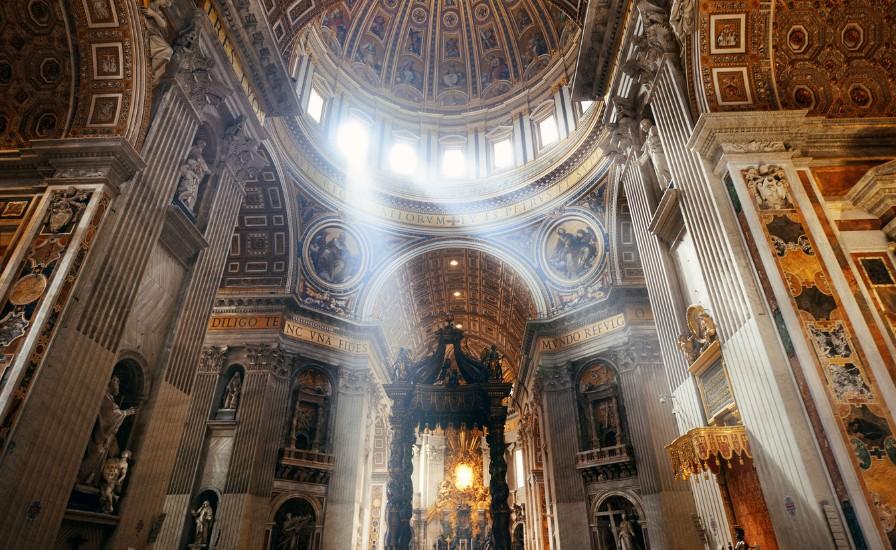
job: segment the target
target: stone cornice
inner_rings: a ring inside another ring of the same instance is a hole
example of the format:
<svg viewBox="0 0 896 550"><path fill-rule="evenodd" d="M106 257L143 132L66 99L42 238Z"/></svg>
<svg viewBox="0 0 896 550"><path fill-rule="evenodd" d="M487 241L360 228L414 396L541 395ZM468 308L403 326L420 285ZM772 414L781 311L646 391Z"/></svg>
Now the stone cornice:
<svg viewBox="0 0 896 550"><path fill-rule="evenodd" d="M896 148L896 120L875 118L861 119L829 119L818 116L809 116L806 110L772 112L760 111L725 113L705 113L699 119L688 142L688 147L711 163L715 170L720 170L723 157L733 160L739 155L750 156L784 153L791 157L803 155L814 158L891 158Z"/></svg>
<svg viewBox="0 0 896 550"><path fill-rule="evenodd" d="M100 183L109 185L115 190L145 166L143 159L125 139L117 137L105 138L69 138L32 141L30 148L0 158L0 181L7 179L32 178L37 179L43 177L51 184Z"/></svg>
<svg viewBox="0 0 896 550"><path fill-rule="evenodd" d="M723 157L727 155L795 152L803 148L810 133L816 131L821 119L807 116L808 110L799 111L716 113L705 113L699 119L688 142L688 147L708 161L717 168Z"/></svg>

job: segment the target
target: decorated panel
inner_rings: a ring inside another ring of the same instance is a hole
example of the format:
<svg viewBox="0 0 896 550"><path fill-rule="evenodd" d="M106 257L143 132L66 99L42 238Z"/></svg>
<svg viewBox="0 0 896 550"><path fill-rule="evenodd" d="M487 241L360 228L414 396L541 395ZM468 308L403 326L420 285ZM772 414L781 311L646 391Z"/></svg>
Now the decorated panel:
<svg viewBox="0 0 896 550"><path fill-rule="evenodd" d="M855 330L847 316L840 298L823 263L816 253L817 248L802 213L793 200L787 175L779 165L744 169L742 175L747 185L749 196L758 212L760 223L782 277L786 282L805 337L814 353L817 367L839 425L841 434L852 453L851 458L862 483L868 504L875 512L881 534L892 545L896 545L896 525L884 520L896 511L896 486L892 482L896 469L896 438L893 434L894 422L891 413L881 399L880 390L866 358L855 337ZM876 280L885 281L881 272Z"/></svg>
<svg viewBox="0 0 896 550"><path fill-rule="evenodd" d="M72 188L52 191L47 199L49 208L42 214L41 225L31 243L28 252L16 268L17 275L3 299L0 319L0 392L12 396L5 410L0 428L0 447L4 446L26 399L39 367L56 331L58 321L63 312L108 205L109 197L105 195L96 196L97 191ZM27 358L22 358L23 346L36 326L40 333ZM97 204L89 222L84 219L93 199ZM63 262L68 262L67 271L63 272ZM84 232L76 237L80 227Z"/></svg>

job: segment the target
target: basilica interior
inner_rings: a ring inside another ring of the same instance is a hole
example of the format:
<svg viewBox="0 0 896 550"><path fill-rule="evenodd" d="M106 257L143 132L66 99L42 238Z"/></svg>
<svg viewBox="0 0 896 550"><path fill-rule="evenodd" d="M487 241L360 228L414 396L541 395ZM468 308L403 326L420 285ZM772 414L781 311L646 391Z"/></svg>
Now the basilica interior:
<svg viewBox="0 0 896 550"><path fill-rule="evenodd" d="M896 530L896 0L5 0L0 3L0 547L23 550L895 550Z"/></svg>

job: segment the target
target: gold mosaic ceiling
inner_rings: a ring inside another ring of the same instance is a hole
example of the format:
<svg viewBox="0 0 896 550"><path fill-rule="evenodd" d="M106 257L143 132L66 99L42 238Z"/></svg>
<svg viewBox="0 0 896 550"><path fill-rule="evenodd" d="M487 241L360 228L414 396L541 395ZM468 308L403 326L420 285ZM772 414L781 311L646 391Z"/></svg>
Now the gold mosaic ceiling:
<svg viewBox="0 0 896 550"><path fill-rule="evenodd" d="M413 107L453 108L462 109L493 104L530 85L554 66L573 45L577 27L558 7L541 0L384 0L380 3L345 0L329 8L315 26L338 59L338 64L348 69L355 79L371 92Z"/></svg>
<svg viewBox="0 0 896 550"><path fill-rule="evenodd" d="M452 313L455 323L460 323L466 335L465 342L471 355L478 357L483 349L494 343L506 357L505 364L511 368L504 373L508 378L519 364L522 339L528 319L536 316L536 306L521 277L505 262L487 253L475 250L454 248L428 252L413 259L401 267L380 290L376 298L373 317L380 320L394 356L400 346L410 349L414 358L420 357L434 341L431 334L444 322L446 313Z"/></svg>

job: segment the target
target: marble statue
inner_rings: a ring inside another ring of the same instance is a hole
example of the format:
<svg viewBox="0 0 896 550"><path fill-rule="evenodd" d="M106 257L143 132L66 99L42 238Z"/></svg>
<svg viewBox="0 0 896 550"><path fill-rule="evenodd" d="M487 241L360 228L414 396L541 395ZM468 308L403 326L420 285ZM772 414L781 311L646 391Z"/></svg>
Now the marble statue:
<svg viewBox="0 0 896 550"><path fill-rule="evenodd" d="M285 516L281 530L281 537L277 547L280 550L307 550L307 544L302 543L307 541L307 536L304 541L302 536L306 528L313 520L312 515L303 515L295 516L288 511Z"/></svg>
<svg viewBox="0 0 896 550"><path fill-rule="evenodd" d="M214 519L214 513L209 500L204 500L199 508L190 512L194 518L195 530L193 543L189 545L193 548L200 548L207 547L210 539L211 529L212 523Z"/></svg>
<svg viewBox="0 0 896 550"><path fill-rule="evenodd" d="M695 20L696 0L674 0L672 4L670 16L670 24L675 34L680 41L684 42L687 37L695 31Z"/></svg>
<svg viewBox="0 0 896 550"><path fill-rule="evenodd" d="M239 401L241 393L242 379L241 375L238 371L230 379L225 389L221 407L222 409L233 410L237 409L239 405Z"/></svg>
<svg viewBox="0 0 896 550"><path fill-rule="evenodd" d="M663 188L671 182L672 177L662 143L659 137L656 126L649 119L643 119L640 124L640 128L645 137L644 142L654 168L659 183Z"/></svg>
<svg viewBox="0 0 896 550"><path fill-rule="evenodd" d="M205 176L211 172L203 156L204 151L207 144L204 139L198 138L191 147L186 159L181 165L180 176L176 193L178 200L194 214L200 184Z"/></svg>
<svg viewBox="0 0 896 550"><path fill-rule="evenodd" d="M116 436L126 417L136 414L136 408L121 409L117 400L120 392L120 379L114 374L109 382L106 394L103 399L84 458L78 472L78 483L96 486L107 458L118 454L118 444L116 440Z"/></svg>
<svg viewBox="0 0 896 550"><path fill-rule="evenodd" d="M109 514L113 513L116 505L121 495L124 481L127 475L129 466L128 462L131 456L130 451L124 450L119 458L108 458L103 466L102 479L100 483L100 492L99 497L101 507L104 513Z"/></svg>
<svg viewBox="0 0 896 550"><path fill-rule="evenodd" d="M634 539L634 531L631 523L627 516L628 515L623 515L619 526L618 545L617 544L618 550L635 550Z"/></svg>
<svg viewBox="0 0 896 550"><path fill-rule="evenodd" d="M157 83L164 75L168 64L173 54L173 50L166 37L166 33L168 26L166 19L161 10L170 7L173 0L152 0L147 7L141 8L146 24L149 46L149 54L152 73L153 84Z"/></svg>

